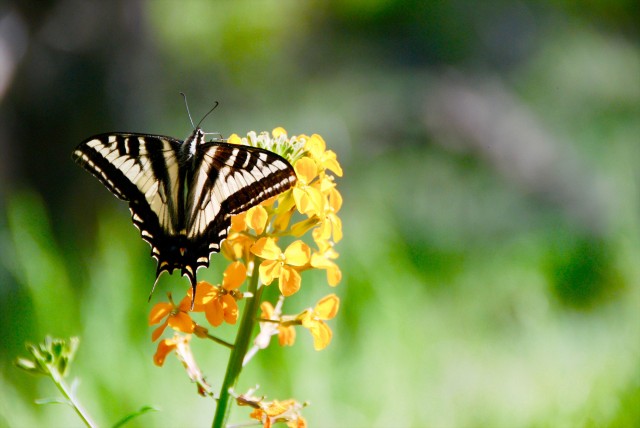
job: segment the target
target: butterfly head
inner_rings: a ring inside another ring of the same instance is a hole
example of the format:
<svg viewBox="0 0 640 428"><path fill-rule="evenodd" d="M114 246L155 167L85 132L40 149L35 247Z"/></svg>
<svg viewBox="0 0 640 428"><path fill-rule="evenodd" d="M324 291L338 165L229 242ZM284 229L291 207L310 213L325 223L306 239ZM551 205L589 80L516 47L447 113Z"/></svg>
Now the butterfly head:
<svg viewBox="0 0 640 428"><path fill-rule="evenodd" d="M197 146L205 142L205 132L200 128L196 128L184 141L181 146L180 151L180 159L183 164L187 161L193 159L196 153Z"/></svg>

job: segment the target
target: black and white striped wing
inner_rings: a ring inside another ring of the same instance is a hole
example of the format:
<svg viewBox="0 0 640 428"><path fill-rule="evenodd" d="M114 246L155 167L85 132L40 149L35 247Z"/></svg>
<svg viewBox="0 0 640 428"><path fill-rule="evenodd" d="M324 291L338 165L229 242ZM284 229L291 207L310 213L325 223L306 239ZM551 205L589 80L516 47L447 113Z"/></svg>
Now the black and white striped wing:
<svg viewBox="0 0 640 428"><path fill-rule="evenodd" d="M198 267L208 266L210 253L220 251L221 242L226 238L232 215L243 212L269 198L283 192L292 187L296 180L296 175L292 166L279 155L263 149L247 146L216 142L199 145L197 149L195 169L189 183L189 193L187 197L186 216L186 237L191 242L192 258L190 264L194 269L194 274Z"/></svg>
<svg viewBox="0 0 640 428"><path fill-rule="evenodd" d="M134 225L140 230L142 238L152 246L152 256L158 260L160 273L160 266L173 244L173 236L180 232L181 203L179 186L181 171L178 161L178 155L181 141L169 137L127 133L99 134L86 140L75 149L72 156L75 161L95 176L117 197L129 202Z"/></svg>

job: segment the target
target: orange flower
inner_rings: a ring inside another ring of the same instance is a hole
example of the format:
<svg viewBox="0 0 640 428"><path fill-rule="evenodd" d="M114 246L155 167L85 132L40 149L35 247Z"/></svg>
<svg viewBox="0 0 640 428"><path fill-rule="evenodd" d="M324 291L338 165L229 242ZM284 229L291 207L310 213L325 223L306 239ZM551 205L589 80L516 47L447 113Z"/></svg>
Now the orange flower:
<svg viewBox="0 0 640 428"><path fill-rule="evenodd" d="M224 320L230 324L235 324L238 316L238 306L236 300L243 296L237 290L242 284L246 278L246 266L242 263L237 261L230 264L225 270L223 276L222 287L214 286L205 282L199 283L194 306L194 312L199 312L204 311L206 318L211 325L215 327L220 326ZM190 297L190 290L187 295Z"/></svg>
<svg viewBox="0 0 640 428"><path fill-rule="evenodd" d="M164 317L166 318L159 327L154 330L152 334L152 341L156 341L169 325L172 329L186 333L193 333L195 324L189 315L189 311L191 307L191 297L187 297L183 298L179 305L175 306L169 294L170 303L162 302L153 306L149 316L149 325L154 325L160 323Z"/></svg>
<svg viewBox="0 0 640 428"><path fill-rule="evenodd" d="M295 328L291 325L286 326L279 323L278 324L263 322L261 325L261 330L263 329L277 328L279 345L282 346L291 346L294 344L296 335ZM279 320L279 314L274 314L275 310L272 304L267 301L263 301L260 306L262 311L261 318L272 320Z"/></svg>
<svg viewBox="0 0 640 428"><path fill-rule="evenodd" d="M222 254L228 259L232 261L237 261L241 259L245 260L248 263L253 257L250 251L250 249L254 242L255 239L244 233L233 232L229 234L227 239L222 242ZM239 216L235 216L231 218L238 217Z"/></svg>
<svg viewBox="0 0 640 428"><path fill-rule="evenodd" d="M294 268L304 266L308 264L310 259L310 248L303 242L298 240L289 245L284 252L278 247L274 238L262 237L251 248L251 252L260 258L264 259L259 267L260 278L265 285L269 285L274 279L279 278L279 282L280 290L284 296L290 296L299 290L301 281L300 273Z"/></svg>
<svg viewBox="0 0 640 428"><path fill-rule="evenodd" d="M316 305L314 309L308 309L299 316L303 326L309 330L313 337L315 350L322 350L330 343L332 336L331 330L324 321L331 319L336 315L339 308L339 299L335 294L331 294L321 299Z"/></svg>

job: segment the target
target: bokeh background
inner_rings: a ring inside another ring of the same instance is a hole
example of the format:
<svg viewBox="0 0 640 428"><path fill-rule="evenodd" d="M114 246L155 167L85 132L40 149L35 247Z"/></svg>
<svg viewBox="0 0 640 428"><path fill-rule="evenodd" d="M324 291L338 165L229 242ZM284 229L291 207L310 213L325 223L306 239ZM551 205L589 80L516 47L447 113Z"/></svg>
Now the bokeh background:
<svg viewBox="0 0 640 428"><path fill-rule="evenodd" d="M27 0L0 4L0 426L81 426L67 406L34 404L34 399L59 396L48 380L29 376L11 366L15 356L25 355L24 342L40 342L46 334L82 337L73 371L80 399L103 427L146 404L160 409L135 420L130 426L207 426L213 417L213 402L198 396L174 357L162 368L153 366L147 299L156 268L124 205L69 159L72 149L89 135L108 131L138 131L186 137L191 129L179 91L186 92L196 121L218 100L222 105L204 121L204 129L228 135L285 127L290 135L320 133L338 155L345 172L338 185L344 196L344 240L337 246L344 278L337 290L329 289L322 275L303 277L303 290L286 303L294 313L334 290L341 298L341 313L330 324L336 336L325 351L313 352L311 337L302 330L293 349L273 346L259 355L241 377L241 390L260 384L259 394L310 401L304 413L312 427L427 427L638 426L640 417L640 3L636 0L496 0L190 1ZM226 349L196 344L193 349L212 386L219 387L228 355ZM186 279L164 276L153 300L184 288ZM219 260L201 277L218 282ZM235 408L231 421L244 422L248 411ZM231 328L219 334L231 338Z"/></svg>

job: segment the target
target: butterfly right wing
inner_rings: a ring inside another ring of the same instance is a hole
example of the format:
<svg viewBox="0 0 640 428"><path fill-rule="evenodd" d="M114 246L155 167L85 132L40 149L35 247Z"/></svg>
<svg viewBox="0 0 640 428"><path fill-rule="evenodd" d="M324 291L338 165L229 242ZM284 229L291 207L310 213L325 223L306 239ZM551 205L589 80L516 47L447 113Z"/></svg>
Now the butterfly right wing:
<svg viewBox="0 0 640 428"><path fill-rule="evenodd" d="M140 231L142 238L152 246L151 254L158 262L157 277L165 270L171 273L174 268L181 267L175 262L176 242L175 236L180 233L182 212L180 205L180 184L182 180L178 160L179 149L182 142L170 137L128 133L112 133L96 135L87 139L74 150L72 157L81 166L100 180L116 197L129 202L133 223Z"/></svg>

